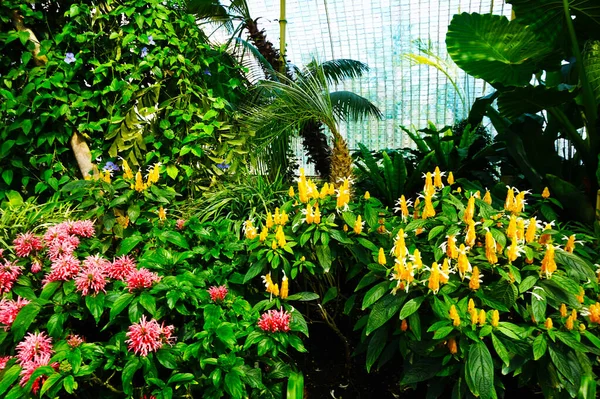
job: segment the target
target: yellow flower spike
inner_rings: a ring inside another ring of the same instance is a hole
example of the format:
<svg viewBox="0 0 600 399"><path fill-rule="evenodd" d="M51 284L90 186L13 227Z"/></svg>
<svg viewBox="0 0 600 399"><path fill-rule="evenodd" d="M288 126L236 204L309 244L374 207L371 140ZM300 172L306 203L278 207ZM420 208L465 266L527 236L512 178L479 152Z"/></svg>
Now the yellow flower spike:
<svg viewBox="0 0 600 399"><path fill-rule="evenodd" d="M309 186L309 190L310 196L314 199L318 199L320 196L320 194L318 189L315 183L311 180L308 181Z"/></svg>
<svg viewBox="0 0 600 399"><path fill-rule="evenodd" d="M426 175L425 180L424 191L426 195L432 191L432 190L435 191L434 187L433 186L433 181L431 172L427 172Z"/></svg>
<svg viewBox="0 0 600 399"><path fill-rule="evenodd" d="M300 177L298 183L298 193L300 202L305 203L307 203L309 198L308 197L308 187L306 179L304 172L304 168L300 168Z"/></svg>
<svg viewBox="0 0 600 399"><path fill-rule="evenodd" d="M534 217L529 219L529 223L525 234L525 242L528 243L535 241L536 230L537 228L536 222L536 218Z"/></svg>
<svg viewBox="0 0 600 399"><path fill-rule="evenodd" d="M321 222L321 214L318 203L316 203L314 209L313 215L314 219L313 222L316 224L320 224Z"/></svg>
<svg viewBox="0 0 600 399"><path fill-rule="evenodd" d="M555 250L553 244L548 244L544 257L542 261L541 270L541 274L545 275L545 277L550 278L552 274L557 268L554 257Z"/></svg>
<svg viewBox="0 0 600 399"><path fill-rule="evenodd" d="M360 215L358 215L355 223L353 229L356 234L361 234L363 229L363 224L362 219Z"/></svg>
<svg viewBox="0 0 600 399"><path fill-rule="evenodd" d="M369 191L366 191L364 195L364 199L367 200L371 199L370 198L370 194Z"/></svg>
<svg viewBox="0 0 600 399"><path fill-rule="evenodd" d="M408 252L406 247L404 235L404 230L400 229L396 237L395 238L394 247L393 245L392 251L393 255L398 259L403 260L406 258Z"/></svg>
<svg viewBox="0 0 600 399"><path fill-rule="evenodd" d="M124 172L123 178L130 180L134 178L134 176L130 167L125 159L123 159L122 167Z"/></svg>
<svg viewBox="0 0 600 399"><path fill-rule="evenodd" d="M277 249L277 244L276 240L273 240L271 246L271 247L273 250Z"/></svg>
<svg viewBox="0 0 600 399"><path fill-rule="evenodd" d="M405 222L409 214L407 203L407 202L404 195L401 195L399 202L400 211L401 211L402 220Z"/></svg>
<svg viewBox="0 0 600 399"><path fill-rule="evenodd" d="M462 191L461 187L457 187L456 191L457 193L461 193Z"/></svg>
<svg viewBox="0 0 600 399"><path fill-rule="evenodd" d="M600 303L596 301L596 303L589 306L589 321L592 323L599 323L600 321Z"/></svg>
<svg viewBox="0 0 600 399"><path fill-rule="evenodd" d="M401 331L405 332L406 331L408 330L408 324L407 319L403 319L401 323Z"/></svg>
<svg viewBox="0 0 600 399"><path fill-rule="evenodd" d="M282 279L282 283L280 293L280 297L281 299L285 299L288 297L289 289L289 284L287 276L286 277L285 273Z"/></svg>
<svg viewBox="0 0 600 399"><path fill-rule="evenodd" d="M509 211L513 208L515 199L514 196L514 189L512 188L508 188L507 194L504 206L504 209Z"/></svg>
<svg viewBox="0 0 600 399"><path fill-rule="evenodd" d="M442 180L442 175L440 170L438 166L436 166L434 173L434 179L433 183L434 187L439 188L443 188L444 186Z"/></svg>
<svg viewBox="0 0 600 399"><path fill-rule="evenodd" d="M464 213L463 220L468 223L471 220L473 220L475 208L475 197L471 196L468 200L467 206Z"/></svg>
<svg viewBox="0 0 600 399"><path fill-rule="evenodd" d="M572 316L569 316L566 321L565 324L566 329L568 330L572 330L574 327L574 320Z"/></svg>
<svg viewBox="0 0 600 399"><path fill-rule="evenodd" d="M542 193L542 197L545 199L546 199L550 197L550 192L548 188L549 187L545 187Z"/></svg>
<svg viewBox="0 0 600 399"><path fill-rule="evenodd" d="M335 187L333 183L331 183L330 185L329 183L328 194L331 196L335 195Z"/></svg>
<svg viewBox="0 0 600 399"><path fill-rule="evenodd" d="M454 178L453 173L451 172L449 172L449 174L447 178L447 181L448 185L453 185L455 181Z"/></svg>
<svg viewBox="0 0 600 399"><path fill-rule="evenodd" d="M378 263L381 265L385 265L386 263L386 259L383 248L380 247L378 255Z"/></svg>
<svg viewBox="0 0 600 399"><path fill-rule="evenodd" d="M279 289L278 284L274 284L271 277L270 272L266 275L262 276L263 282L265 285L266 292L275 296L279 296Z"/></svg>
<svg viewBox="0 0 600 399"><path fill-rule="evenodd" d="M320 192L320 199L324 199L329 193L329 185L326 181L322 187L321 191Z"/></svg>
<svg viewBox="0 0 600 399"><path fill-rule="evenodd" d="M268 233L268 231L264 225L260 233L259 238L260 242L264 242L266 240Z"/></svg>
<svg viewBox="0 0 600 399"><path fill-rule="evenodd" d="M135 177L135 190L139 192L140 192L144 191L147 187L146 184L144 184L141 171L139 169Z"/></svg>
<svg viewBox="0 0 600 399"><path fill-rule="evenodd" d="M280 223L281 225L285 225L289 220L289 215L283 210L281 210L280 213Z"/></svg>
<svg viewBox="0 0 600 399"><path fill-rule="evenodd" d="M415 235L417 236L423 233L424 232L424 228L420 227L415 230Z"/></svg>
<svg viewBox="0 0 600 399"><path fill-rule="evenodd" d="M455 305L451 305L449 312L449 317L453 322L453 326L457 327L460 325L461 321L456 308Z"/></svg>
<svg viewBox="0 0 600 399"><path fill-rule="evenodd" d="M476 237L475 223L473 219L472 219L467 222L467 230L465 239L465 243L467 246L472 247L475 245Z"/></svg>
<svg viewBox="0 0 600 399"><path fill-rule="evenodd" d="M481 326L482 326L485 324L487 315L486 314L485 310L481 309L479 312L478 324Z"/></svg>
<svg viewBox="0 0 600 399"><path fill-rule="evenodd" d="M571 318L572 316L573 320L576 320L577 318L577 313L576 309L572 309L571 314Z"/></svg>
<svg viewBox="0 0 600 399"><path fill-rule="evenodd" d="M295 192L293 186L290 186L288 193L288 194L290 197L294 197L295 196Z"/></svg>
<svg viewBox="0 0 600 399"><path fill-rule="evenodd" d="M542 232L542 233L539 238L538 243L542 245L543 245L547 244L551 242L552 238L550 234L546 234ZM550 230L552 229L552 225L550 223L546 223L544 227L543 231Z"/></svg>
<svg viewBox="0 0 600 399"><path fill-rule="evenodd" d="M267 229L271 229L273 227L274 223L273 218L271 212L267 212L266 221L266 227Z"/></svg>
<svg viewBox="0 0 600 399"><path fill-rule="evenodd" d="M526 192L525 191L521 191L515 196L515 200L512 207L511 211L513 214L517 214L523 211L524 211L525 201L524 197L525 197Z"/></svg>
<svg viewBox="0 0 600 399"><path fill-rule="evenodd" d="M517 243L518 239L517 241L516 233L511 239L511 244L508 248L507 253L507 259L511 262L515 261L518 258L519 254L519 250Z"/></svg>
<svg viewBox="0 0 600 399"><path fill-rule="evenodd" d="M103 181L109 184L111 183L111 176L109 171L105 171L101 176Z"/></svg>
<svg viewBox="0 0 600 399"><path fill-rule="evenodd" d="M160 163L156 163L150 170L147 179L148 186L149 186L158 182L160 177L159 170L160 172Z"/></svg>
<svg viewBox="0 0 600 399"><path fill-rule="evenodd" d="M435 261L432 265L429 279L428 280L428 287L435 295L439 291L440 285L440 273L438 264Z"/></svg>
<svg viewBox="0 0 600 399"><path fill-rule="evenodd" d="M479 313L477 309L475 308L469 312L469 313L471 317L471 324L474 325L478 323L479 319Z"/></svg>
<svg viewBox="0 0 600 399"><path fill-rule="evenodd" d="M515 215L514 214L510 216L510 219L506 232L507 237L512 237L516 235L517 233L517 220Z"/></svg>
<svg viewBox="0 0 600 399"><path fill-rule="evenodd" d="M489 205L493 204L492 203L492 199L490 191L486 189L486 192L483 198L483 201Z"/></svg>
<svg viewBox="0 0 600 399"><path fill-rule="evenodd" d="M474 266L472 272L470 279L469 286L470 290L476 290L480 288L480 284L479 277L480 279L480 274L479 270L477 266Z"/></svg>
<svg viewBox="0 0 600 399"><path fill-rule="evenodd" d="M498 327L499 321L499 314L498 310L493 310L492 312L492 316L491 325L494 327Z"/></svg>
<svg viewBox="0 0 600 399"><path fill-rule="evenodd" d="M472 271L472 268L466 254L466 249L464 244L461 244L458 251L459 255L458 254L457 267L461 280L464 280L465 274Z"/></svg>
<svg viewBox="0 0 600 399"><path fill-rule="evenodd" d="M565 304L563 303L562 303L559 309L561 317L567 317L567 308Z"/></svg>
<svg viewBox="0 0 600 399"><path fill-rule="evenodd" d="M445 284L449 281L450 267L450 263L448 258L444 258L444 260L442 264L442 268L440 274L439 280L441 284Z"/></svg>
<svg viewBox="0 0 600 399"><path fill-rule="evenodd" d="M489 263L493 265L499 262L496 253L496 243L491 233L492 232L487 231L486 234L485 247L486 245L486 257Z"/></svg>
<svg viewBox="0 0 600 399"><path fill-rule="evenodd" d="M583 303L584 301L585 292L583 287L581 285L579 288L579 295L576 295L576 299L577 299L579 303Z"/></svg>
<svg viewBox="0 0 600 399"><path fill-rule="evenodd" d="M571 235L568 239L566 244L565 245L565 251L571 253L573 253L575 246L575 235Z"/></svg>
<svg viewBox="0 0 600 399"><path fill-rule="evenodd" d="M306 210L306 223L308 224L312 224L314 221L314 215L312 207L310 203L307 203Z"/></svg>
<svg viewBox="0 0 600 399"><path fill-rule="evenodd" d="M436 214L432 203L432 199L431 195L426 195L425 198L425 205L424 210L422 215L422 219L426 219L430 217L434 217Z"/></svg>
<svg viewBox="0 0 600 399"><path fill-rule="evenodd" d="M275 225L280 225L280 218L279 209L277 206L273 215L273 220Z"/></svg>
<svg viewBox="0 0 600 399"><path fill-rule="evenodd" d="M282 248L286 246L287 242L286 243L285 235L283 231L282 226L278 226L277 232L276 232L275 236L278 242L278 246Z"/></svg>
<svg viewBox="0 0 600 399"><path fill-rule="evenodd" d="M468 302L468 309L467 309L469 313L472 313L475 309L475 304L473 299L471 297Z"/></svg>
<svg viewBox="0 0 600 399"><path fill-rule="evenodd" d="M158 212L158 216L159 220L166 220L166 210L162 207L164 206L160 206Z"/></svg>
<svg viewBox="0 0 600 399"><path fill-rule="evenodd" d="M346 224L344 224L343 229L344 232L348 232L348 225Z"/></svg>
<svg viewBox="0 0 600 399"><path fill-rule="evenodd" d="M456 246L456 240L454 236L450 234L447 239L446 254L449 258L454 259L458 258L458 250Z"/></svg>
<svg viewBox="0 0 600 399"><path fill-rule="evenodd" d="M580 332L584 333L583 332L587 329L586 328L585 324L581 323L580 322L579 327Z"/></svg>
<svg viewBox="0 0 600 399"><path fill-rule="evenodd" d="M422 268L423 265L421 257L420 252L416 247L413 253L413 262L414 266L418 269Z"/></svg>
<svg viewBox="0 0 600 399"><path fill-rule="evenodd" d="M450 338L448 341L447 346L449 350L449 352L453 355L457 353L458 352L458 348L456 340L454 338Z"/></svg>
<svg viewBox="0 0 600 399"><path fill-rule="evenodd" d="M521 218L518 218L517 221L517 239L521 241L523 241L525 236L525 220Z"/></svg>
<svg viewBox="0 0 600 399"><path fill-rule="evenodd" d="M548 317L545 322L544 324L545 328L549 330L553 328L553 323L552 319Z"/></svg>

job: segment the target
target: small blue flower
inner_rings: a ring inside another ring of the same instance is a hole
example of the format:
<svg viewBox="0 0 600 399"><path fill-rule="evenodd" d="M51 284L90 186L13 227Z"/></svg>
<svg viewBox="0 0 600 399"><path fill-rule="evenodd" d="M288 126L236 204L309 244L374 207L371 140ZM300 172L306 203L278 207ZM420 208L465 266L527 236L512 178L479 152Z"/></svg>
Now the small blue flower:
<svg viewBox="0 0 600 399"><path fill-rule="evenodd" d="M76 59L73 53L68 52L67 54L66 52L66 57L64 58L64 62L68 64L70 64L76 61Z"/></svg>
<svg viewBox="0 0 600 399"><path fill-rule="evenodd" d="M118 166L112 162L110 161L108 161L103 168L104 171L108 171L112 173L112 172L116 172L120 170Z"/></svg>
<svg viewBox="0 0 600 399"><path fill-rule="evenodd" d="M141 51L141 55L140 53L141 58L145 58L148 54L148 49L147 47L143 47Z"/></svg>
<svg viewBox="0 0 600 399"><path fill-rule="evenodd" d="M149 45L154 45L156 44L153 39L152 35L149 35L148 38Z"/></svg>
<svg viewBox="0 0 600 399"><path fill-rule="evenodd" d="M230 168L230 165L224 162L222 163L220 163L216 165L217 167L218 168L222 170L226 170Z"/></svg>
<svg viewBox="0 0 600 399"><path fill-rule="evenodd" d="M209 69L207 67L203 72L204 74L210 76L212 75Z"/></svg>

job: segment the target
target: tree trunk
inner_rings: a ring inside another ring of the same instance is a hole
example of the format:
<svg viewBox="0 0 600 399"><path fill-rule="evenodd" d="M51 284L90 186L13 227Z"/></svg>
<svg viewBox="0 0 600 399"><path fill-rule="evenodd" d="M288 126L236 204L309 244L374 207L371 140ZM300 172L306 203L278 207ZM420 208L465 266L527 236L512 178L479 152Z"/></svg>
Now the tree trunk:
<svg viewBox="0 0 600 399"><path fill-rule="evenodd" d="M96 166L92 163L92 158L91 153L87 144L83 136L76 131L70 139L70 144L77 162L79 168L83 178L90 176L98 177L98 170Z"/></svg>
<svg viewBox="0 0 600 399"><path fill-rule="evenodd" d="M11 15L13 24L19 32L29 32L29 40L34 43L35 46L32 52L34 63L39 66L46 64L48 60L45 55L39 56L40 51L40 43L33 31L25 26L23 21L24 19L22 15L16 10L13 10Z"/></svg>

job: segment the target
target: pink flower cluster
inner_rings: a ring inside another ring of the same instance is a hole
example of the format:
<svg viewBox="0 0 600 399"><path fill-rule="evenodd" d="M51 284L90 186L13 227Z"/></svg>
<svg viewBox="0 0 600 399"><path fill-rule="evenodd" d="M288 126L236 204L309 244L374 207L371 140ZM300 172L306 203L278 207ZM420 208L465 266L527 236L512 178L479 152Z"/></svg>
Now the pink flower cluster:
<svg viewBox="0 0 600 399"><path fill-rule="evenodd" d="M83 268L75 278L76 290L84 296L88 295L91 291L95 295L101 291L105 292L107 270L112 266L111 262L97 255L93 256L88 256L83 263Z"/></svg>
<svg viewBox="0 0 600 399"><path fill-rule="evenodd" d="M145 268L140 268L133 271L126 276L126 280L128 287L130 293L137 289L152 288L153 283L161 281L161 277L157 274L152 272Z"/></svg>
<svg viewBox="0 0 600 399"><path fill-rule="evenodd" d="M280 311L270 310L266 313L262 314L261 318L258 322L258 326L263 330L267 332L287 332L291 330L289 326L291 314L287 312L282 309Z"/></svg>
<svg viewBox="0 0 600 399"><path fill-rule="evenodd" d="M159 325L159 323L154 319L147 321L145 316L142 316L139 323L135 323L129 327L129 330L126 335L129 339L124 342L128 342L128 350L133 352L137 355L146 356L151 352L155 352L162 348L165 343L172 345L176 338L171 336L175 327L171 326L165 326L164 323Z"/></svg>
<svg viewBox="0 0 600 399"><path fill-rule="evenodd" d="M6 331L11 326L20 310L22 308L29 303L29 301L20 297L17 297L17 301L10 299L3 298L0 302L0 324L5 325L1 327Z"/></svg>
<svg viewBox="0 0 600 399"><path fill-rule="evenodd" d="M16 239L13 242L16 254L19 257L28 257L31 253L41 251L44 246L42 241L39 237L35 236L30 232L18 235Z"/></svg>
<svg viewBox="0 0 600 399"><path fill-rule="evenodd" d="M119 280L125 280L127 276L135 270L136 270L136 264L134 259L128 256L123 256L113 260L111 266L107 269L107 273L108 277Z"/></svg>
<svg viewBox="0 0 600 399"><path fill-rule="evenodd" d="M228 292L227 288L223 285L223 286L216 287L218 286L213 286L208 289L211 299L214 302L222 302L225 298Z"/></svg>
<svg viewBox="0 0 600 399"><path fill-rule="evenodd" d="M35 334L29 333L16 347L17 357L17 363L22 366L20 386L26 385L34 371L39 367L48 365L53 351L52 349L51 338L46 336L44 332ZM35 386L31 388L35 392L40 388L41 382L38 377L35 382Z"/></svg>
<svg viewBox="0 0 600 399"><path fill-rule="evenodd" d="M7 260L4 260L4 264L0 264L0 294L7 293L11 290L14 283L22 272L22 268L15 263L17 262L11 262Z"/></svg>
<svg viewBox="0 0 600 399"><path fill-rule="evenodd" d="M0 371L5 369L8 362L8 361L12 359L12 356L0 356Z"/></svg>
<svg viewBox="0 0 600 399"><path fill-rule="evenodd" d="M79 335L73 334L71 334L67 337L66 341L68 345L72 348L75 348L79 346L86 341L81 337Z"/></svg>

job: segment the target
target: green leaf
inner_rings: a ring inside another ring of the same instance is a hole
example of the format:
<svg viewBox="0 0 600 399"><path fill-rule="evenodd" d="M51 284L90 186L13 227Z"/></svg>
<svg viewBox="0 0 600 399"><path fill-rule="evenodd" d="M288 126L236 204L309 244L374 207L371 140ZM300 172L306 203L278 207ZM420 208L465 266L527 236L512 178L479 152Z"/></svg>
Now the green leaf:
<svg viewBox="0 0 600 399"><path fill-rule="evenodd" d="M583 55L583 64L591 87L598 104L600 102L600 41L596 40L588 40L585 44Z"/></svg>
<svg viewBox="0 0 600 399"><path fill-rule="evenodd" d="M470 75L483 79L490 83L500 83L506 86L523 86L528 84L539 62L553 49L524 26L515 21L509 21L506 17L489 14L463 13L454 16L450 24L446 38L446 43L449 55L458 66Z"/></svg>
<svg viewBox="0 0 600 399"><path fill-rule="evenodd" d="M138 218L140 215L140 205L138 204L131 204L127 210L127 214L130 219L131 223L135 223Z"/></svg>
<svg viewBox="0 0 600 399"><path fill-rule="evenodd" d="M89 310L97 323L98 323L102 314L104 310L104 301L105 295L101 293L94 296L90 295L85 296L85 300L86 306Z"/></svg>
<svg viewBox="0 0 600 399"><path fill-rule="evenodd" d="M216 334L219 340L224 343L227 347L231 349L235 346L237 342L233 329L229 323L222 323L216 330Z"/></svg>
<svg viewBox="0 0 600 399"><path fill-rule="evenodd" d="M309 301L315 300L319 298L319 295L315 293L311 292L300 292L295 294L288 296L287 300Z"/></svg>
<svg viewBox="0 0 600 399"><path fill-rule="evenodd" d="M524 279L523 279L519 285L519 293L523 293L527 291L533 287L536 283L538 281L538 277L536 276L528 276Z"/></svg>
<svg viewBox="0 0 600 399"><path fill-rule="evenodd" d="M176 369L177 365L176 358L175 354L173 353L171 349L167 349L163 348L156 352L156 357L162 366L163 365L165 368L170 369Z"/></svg>
<svg viewBox="0 0 600 399"><path fill-rule="evenodd" d="M243 395L243 387L242 382L238 374L232 370L227 373L224 380L225 384L225 391L234 399L241 399Z"/></svg>
<svg viewBox="0 0 600 399"><path fill-rule="evenodd" d="M449 335L453 330L454 332L454 327L452 326L443 326L445 327L438 328L435 332L433 338L435 340L442 339Z"/></svg>
<svg viewBox="0 0 600 399"><path fill-rule="evenodd" d="M506 283L501 283L495 286L490 296L492 298L503 304L509 310L515 303L518 293L517 289L514 284Z"/></svg>
<svg viewBox="0 0 600 399"><path fill-rule="evenodd" d="M144 240L144 238L140 235L134 235L123 240L120 245L116 255L118 256L125 255L131 252L138 244Z"/></svg>
<svg viewBox="0 0 600 399"><path fill-rule="evenodd" d="M302 372L297 372L291 371L288 379L287 390L287 394L286 399L304 399L304 378Z"/></svg>
<svg viewBox="0 0 600 399"><path fill-rule="evenodd" d="M531 295L531 306L534 318L538 323L542 322L546 320L546 307L547 303L546 298L544 291L540 290L534 290L535 295Z"/></svg>
<svg viewBox="0 0 600 399"><path fill-rule="evenodd" d="M6 369L2 375L2 379L0 381L0 395L4 394L9 387L18 379L21 368L19 365L15 364L10 367L11 368Z"/></svg>
<svg viewBox="0 0 600 399"><path fill-rule="evenodd" d="M337 287L330 287L325 294L322 303L322 305L324 305L331 300L337 297L338 292Z"/></svg>
<svg viewBox="0 0 600 399"><path fill-rule="evenodd" d="M545 354L547 347L547 341L544 334L540 334L534 340L532 345L534 360L538 360Z"/></svg>
<svg viewBox="0 0 600 399"><path fill-rule="evenodd" d="M483 399L492 398L492 391L494 388L494 373L492 356L484 343L480 341L472 343L470 347L466 365L473 384L471 387L471 391L475 396L479 396Z"/></svg>
<svg viewBox="0 0 600 399"><path fill-rule="evenodd" d="M60 373L56 373L49 376L43 384L40 391L40 397L43 397L45 393L49 390L60 381L63 377Z"/></svg>
<svg viewBox="0 0 600 399"><path fill-rule="evenodd" d="M557 106L570 101L575 97L575 92L561 91L540 85L536 86L518 87L508 91L501 92L498 98L498 110L502 116L511 119L515 118L525 113L534 114L546 109Z"/></svg>
<svg viewBox="0 0 600 399"><path fill-rule="evenodd" d="M32 301L21 309L18 313L11 327L11 329L15 342L22 339L27 331L29 327L34 320L42 309L42 305L37 301Z"/></svg>
<svg viewBox="0 0 600 399"><path fill-rule="evenodd" d="M509 367L510 361L510 357L508 352L506 348L499 338L498 338L492 333L491 335L494 348L506 367Z"/></svg>
<svg viewBox="0 0 600 399"><path fill-rule="evenodd" d="M111 307L110 312L110 320L113 321L117 315L118 315L130 304L134 297L134 295L130 293L123 293L116 300Z"/></svg>
<svg viewBox="0 0 600 399"><path fill-rule="evenodd" d="M554 345L548 345L549 354L552 362L564 377L573 385L577 385L579 379L575 371L569 363L567 356L563 352L559 350L555 350Z"/></svg>
<svg viewBox="0 0 600 399"><path fill-rule="evenodd" d="M362 310L364 310L370 306L377 301L387 293L385 292L389 292L389 283L387 280L376 285L370 289L365 295L362 305Z"/></svg>
<svg viewBox="0 0 600 399"><path fill-rule="evenodd" d="M402 308L400 312L400 320L402 320L408 317L419 309L424 300L425 300L425 296L419 296L408 301Z"/></svg>
<svg viewBox="0 0 600 399"><path fill-rule="evenodd" d="M555 251L555 260L557 264L564 266L569 276L577 279L581 281L594 280L595 276L595 273L591 266L584 260L575 254L557 248Z"/></svg>
<svg viewBox="0 0 600 399"><path fill-rule="evenodd" d="M320 245L316 245L316 255L319 262L323 268L324 272L324 273L328 273L331 266L332 261L331 252L329 246Z"/></svg>
<svg viewBox="0 0 600 399"><path fill-rule="evenodd" d="M290 329L292 331L298 331L302 333L307 337L309 336L308 327L306 321L301 313L296 309L291 312Z"/></svg>
<svg viewBox="0 0 600 399"><path fill-rule="evenodd" d="M385 347L387 342L388 334L386 327L381 329L377 330L370 340L368 345L367 354L366 364L367 372L370 372L371 367L376 361Z"/></svg>
<svg viewBox="0 0 600 399"><path fill-rule="evenodd" d="M160 236L163 237L167 241L180 247L185 249L189 249L189 245L187 241L184 236L180 233L175 231L166 231Z"/></svg>
<svg viewBox="0 0 600 399"><path fill-rule="evenodd" d="M172 376L169 379L167 384L169 385L178 383L187 382L194 380L195 376L193 374L189 373L177 373Z"/></svg>
<svg viewBox="0 0 600 399"><path fill-rule="evenodd" d="M147 292L143 292L140 297L139 303L153 316L155 316L156 312L156 301L155 297Z"/></svg>
<svg viewBox="0 0 600 399"><path fill-rule="evenodd" d="M418 357L412 364L406 363L404 368L405 372L404 376L402 377L401 384L414 384L428 380L434 377L439 372L442 365L440 359L441 358L422 357Z"/></svg>
<svg viewBox="0 0 600 399"><path fill-rule="evenodd" d="M369 315L365 333L367 336L374 331L383 325L393 316L398 312L406 297L404 294L397 293L396 295L388 294L385 296L374 305Z"/></svg>

